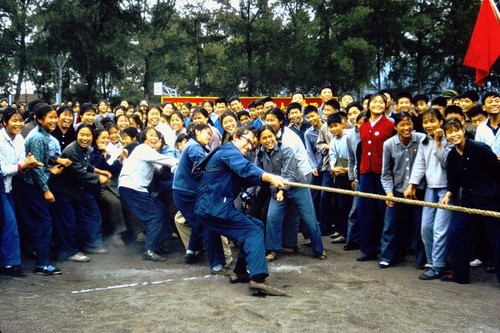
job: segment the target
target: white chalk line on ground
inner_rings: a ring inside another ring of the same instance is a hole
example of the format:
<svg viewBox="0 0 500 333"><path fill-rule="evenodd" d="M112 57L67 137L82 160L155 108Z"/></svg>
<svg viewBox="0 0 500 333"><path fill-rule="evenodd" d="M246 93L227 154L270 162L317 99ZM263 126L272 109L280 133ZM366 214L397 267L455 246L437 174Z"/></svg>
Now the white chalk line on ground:
<svg viewBox="0 0 500 333"><path fill-rule="evenodd" d="M148 282L140 282L127 284L107 286L108 287L99 287L79 290L71 291L70 294L80 294L93 292L100 291L105 291L117 289L130 288L145 286L150 285L156 285L163 284L171 282L180 281L185 281L198 280L211 277L210 275L206 275L202 277L190 277L179 279L171 279L163 280Z"/></svg>
<svg viewBox="0 0 500 333"><path fill-rule="evenodd" d="M132 288L151 285L158 285L178 281L189 281L213 278L213 275L207 275L200 277L187 277L180 279L170 279L148 282L139 282L127 284L115 285L105 287L87 288L89 289L76 290L69 292L72 294L81 294L95 292L103 291L107 291L117 289ZM296 272L300 273L305 268L302 266L280 265L271 268L272 271L281 272Z"/></svg>

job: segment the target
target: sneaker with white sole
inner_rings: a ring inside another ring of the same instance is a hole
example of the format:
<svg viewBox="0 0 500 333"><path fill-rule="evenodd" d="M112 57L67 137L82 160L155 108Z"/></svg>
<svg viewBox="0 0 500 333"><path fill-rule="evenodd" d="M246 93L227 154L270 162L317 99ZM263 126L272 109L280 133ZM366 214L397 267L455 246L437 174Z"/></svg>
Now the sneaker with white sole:
<svg viewBox="0 0 500 333"><path fill-rule="evenodd" d="M104 254L108 251L104 248L102 247L98 247L96 248L88 248L84 250L85 252L93 254Z"/></svg>
<svg viewBox="0 0 500 333"><path fill-rule="evenodd" d="M479 267L483 265L483 262L479 259L476 258L476 259L470 262L470 266L473 267Z"/></svg>
<svg viewBox="0 0 500 333"><path fill-rule="evenodd" d="M67 260L75 262L88 262L90 261L90 257L85 255L84 253L80 252L79 252L74 255L67 258Z"/></svg>

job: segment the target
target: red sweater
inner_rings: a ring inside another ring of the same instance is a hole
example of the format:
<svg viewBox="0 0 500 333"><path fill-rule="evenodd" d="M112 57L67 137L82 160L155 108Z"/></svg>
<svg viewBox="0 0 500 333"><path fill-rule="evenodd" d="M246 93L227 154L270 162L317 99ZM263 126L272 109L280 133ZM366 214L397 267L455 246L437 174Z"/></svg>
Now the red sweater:
<svg viewBox="0 0 500 333"><path fill-rule="evenodd" d="M360 172L361 174L368 173L382 174L382 166L383 144L387 139L393 136L394 128L394 123L384 115L383 115L372 129L369 119L360 126L361 147Z"/></svg>

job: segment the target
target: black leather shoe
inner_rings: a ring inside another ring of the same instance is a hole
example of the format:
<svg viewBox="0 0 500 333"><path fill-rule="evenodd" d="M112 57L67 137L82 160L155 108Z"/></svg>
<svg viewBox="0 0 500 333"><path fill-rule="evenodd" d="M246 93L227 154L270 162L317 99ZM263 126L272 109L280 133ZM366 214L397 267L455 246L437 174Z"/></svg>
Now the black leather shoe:
<svg viewBox="0 0 500 333"><path fill-rule="evenodd" d="M368 261L377 260L377 255L367 255L363 254L355 259L359 262L364 262Z"/></svg>
<svg viewBox="0 0 500 333"><path fill-rule="evenodd" d="M166 258L162 257L153 251L152 250L148 250L143 253L143 260L147 260L157 262L161 262L166 261Z"/></svg>
<svg viewBox="0 0 500 333"><path fill-rule="evenodd" d="M25 274L23 270L18 266L12 266L10 267L4 267L0 268L0 274L12 277L25 277Z"/></svg>

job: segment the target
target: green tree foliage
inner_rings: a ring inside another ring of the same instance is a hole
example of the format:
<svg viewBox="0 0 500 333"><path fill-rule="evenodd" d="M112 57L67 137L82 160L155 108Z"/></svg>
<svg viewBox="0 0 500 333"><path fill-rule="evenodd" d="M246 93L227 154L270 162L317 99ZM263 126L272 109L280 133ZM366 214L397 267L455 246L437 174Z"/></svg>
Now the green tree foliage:
<svg viewBox="0 0 500 333"><path fill-rule="evenodd" d="M474 71L462 65L480 5L480 0L261 0L240 0L235 8L229 0L210 1L210 8L205 0L187 1L183 5L170 0L0 0L0 89L6 90L14 86L18 97L22 80L28 79L36 85L39 94L50 98L58 88L57 59L68 59L63 69L63 94L66 99L95 100L102 97L115 99L128 98L133 104L144 98L159 101L152 94L153 82L161 82L177 90L179 94L223 96L234 94L253 96L287 94L297 90L314 95L325 82L333 85L335 92L352 91L359 93L384 88L409 90L413 92L436 93L445 88L460 90L474 87ZM498 84L500 71L498 62L489 78L490 84ZM111 96L112 91L119 92L120 96Z"/></svg>

